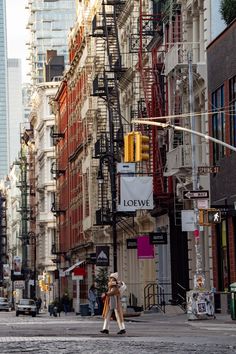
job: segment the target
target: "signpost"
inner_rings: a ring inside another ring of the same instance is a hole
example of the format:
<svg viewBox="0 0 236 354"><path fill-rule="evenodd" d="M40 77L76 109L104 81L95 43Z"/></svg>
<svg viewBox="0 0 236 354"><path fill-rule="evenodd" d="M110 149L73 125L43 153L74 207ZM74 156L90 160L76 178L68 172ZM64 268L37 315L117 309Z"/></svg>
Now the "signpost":
<svg viewBox="0 0 236 354"><path fill-rule="evenodd" d="M207 190L193 190L191 191L183 191L183 198L184 200L201 199L208 199L209 197L209 191Z"/></svg>

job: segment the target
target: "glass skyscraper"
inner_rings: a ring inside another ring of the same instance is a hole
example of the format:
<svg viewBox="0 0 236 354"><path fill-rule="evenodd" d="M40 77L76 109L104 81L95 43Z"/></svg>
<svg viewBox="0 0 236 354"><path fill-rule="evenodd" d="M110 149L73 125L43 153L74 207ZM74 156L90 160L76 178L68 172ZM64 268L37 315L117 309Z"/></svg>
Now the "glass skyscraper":
<svg viewBox="0 0 236 354"><path fill-rule="evenodd" d="M8 174L9 161L8 140L9 135L8 128L8 89L7 66L7 59L6 24L6 15L5 0L0 0L0 179L1 179Z"/></svg>
<svg viewBox="0 0 236 354"><path fill-rule="evenodd" d="M76 18L76 0L29 0L28 3L29 15L28 28L31 34L30 41L28 44L30 55L29 59L31 68L31 77L33 85L43 81L43 69L46 58L46 54L47 50L56 50L58 55L63 55L67 64L68 59L68 34L72 26L73 28Z"/></svg>

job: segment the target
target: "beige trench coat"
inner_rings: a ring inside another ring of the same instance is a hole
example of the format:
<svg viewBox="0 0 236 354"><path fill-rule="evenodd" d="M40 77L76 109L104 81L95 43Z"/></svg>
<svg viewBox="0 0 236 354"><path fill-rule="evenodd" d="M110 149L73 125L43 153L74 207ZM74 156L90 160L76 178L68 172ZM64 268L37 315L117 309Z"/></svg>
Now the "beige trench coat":
<svg viewBox="0 0 236 354"><path fill-rule="evenodd" d="M117 284L113 282L109 282L108 285L108 291L106 294L103 311L102 315L104 319L106 317L110 309L110 302L111 296L114 296L116 301L116 304L115 309L117 310L121 321L123 322L123 313L122 306L121 302L119 289Z"/></svg>

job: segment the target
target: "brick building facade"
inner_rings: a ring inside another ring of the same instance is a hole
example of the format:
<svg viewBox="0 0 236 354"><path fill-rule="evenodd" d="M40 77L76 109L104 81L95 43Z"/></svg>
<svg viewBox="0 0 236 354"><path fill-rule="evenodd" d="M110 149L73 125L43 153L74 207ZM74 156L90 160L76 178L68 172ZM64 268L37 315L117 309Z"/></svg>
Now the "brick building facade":
<svg viewBox="0 0 236 354"><path fill-rule="evenodd" d="M234 173L236 166L236 157L235 152L218 144L211 144L210 150L211 162L212 165L218 165L220 169L219 173L211 175L211 207L220 209L222 217L221 223L212 228L213 275L214 279L214 285L218 291L228 291L230 284L236 281L236 212L235 208L236 194L236 187ZM235 147L236 145L236 19L207 47L208 67L208 84L209 110L212 111L210 122L210 135Z"/></svg>

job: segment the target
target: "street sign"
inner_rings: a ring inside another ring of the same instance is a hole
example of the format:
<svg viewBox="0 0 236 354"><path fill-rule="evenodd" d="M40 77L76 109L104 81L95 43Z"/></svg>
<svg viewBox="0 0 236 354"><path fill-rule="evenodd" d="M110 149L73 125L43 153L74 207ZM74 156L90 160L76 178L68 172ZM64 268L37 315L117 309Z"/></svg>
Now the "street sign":
<svg viewBox="0 0 236 354"><path fill-rule="evenodd" d="M199 166L198 168L198 172L200 175L204 175L210 173L218 173L220 169L220 166Z"/></svg>
<svg viewBox="0 0 236 354"><path fill-rule="evenodd" d="M194 211L192 210L181 210L181 219L182 231L186 231L186 232L190 231L194 231L195 229L195 218Z"/></svg>
<svg viewBox="0 0 236 354"><path fill-rule="evenodd" d="M197 208L200 209L208 209L209 207L209 200L207 199L201 199L197 200Z"/></svg>
<svg viewBox="0 0 236 354"><path fill-rule="evenodd" d="M209 197L209 191L207 190L201 190L197 191L191 190L193 191L183 191L183 199L187 200L196 199L208 199Z"/></svg>

